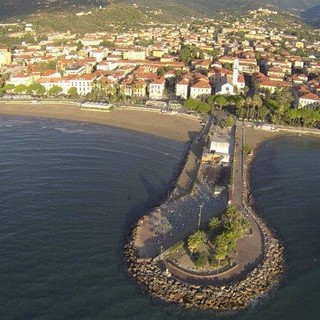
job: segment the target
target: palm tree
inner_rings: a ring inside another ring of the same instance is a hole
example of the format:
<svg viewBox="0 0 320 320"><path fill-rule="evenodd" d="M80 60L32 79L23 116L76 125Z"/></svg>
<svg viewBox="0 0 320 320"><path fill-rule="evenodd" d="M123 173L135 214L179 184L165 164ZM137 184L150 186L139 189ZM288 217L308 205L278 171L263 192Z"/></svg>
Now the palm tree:
<svg viewBox="0 0 320 320"><path fill-rule="evenodd" d="M255 109L256 117L256 119L259 119L260 113L260 109L263 103L262 99L261 99L260 95L256 94L254 94L252 98L252 104Z"/></svg>
<svg viewBox="0 0 320 320"><path fill-rule="evenodd" d="M236 98L235 104L237 109L240 110L240 116L243 120L244 110L245 101L244 97L240 96L239 95L237 100Z"/></svg>
<svg viewBox="0 0 320 320"><path fill-rule="evenodd" d="M249 116L250 110L252 106L252 98L250 97L246 97L245 99L246 115L246 119L249 119Z"/></svg>

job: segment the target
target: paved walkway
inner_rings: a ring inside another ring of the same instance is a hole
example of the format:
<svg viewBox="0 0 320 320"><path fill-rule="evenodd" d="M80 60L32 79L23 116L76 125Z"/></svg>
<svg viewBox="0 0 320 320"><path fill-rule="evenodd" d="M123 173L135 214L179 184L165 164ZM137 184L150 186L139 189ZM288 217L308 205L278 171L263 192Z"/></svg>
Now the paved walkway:
<svg viewBox="0 0 320 320"><path fill-rule="evenodd" d="M201 216L201 224L207 223L213 216L217 216L224 211L227 205L227 200L226 193L215 197L213 194L209 195L205 186L199 186L192 195L188 195L172 202L166 203L152 211L149 215L146 215L143 221L139 226L137 230L137 236L135 242L135 246L139 251L138 255L142 258L153 258L157 256L162 252L184 239L197 229L199 221L199 214L200 210L199 206L202 205Z"/></svg>

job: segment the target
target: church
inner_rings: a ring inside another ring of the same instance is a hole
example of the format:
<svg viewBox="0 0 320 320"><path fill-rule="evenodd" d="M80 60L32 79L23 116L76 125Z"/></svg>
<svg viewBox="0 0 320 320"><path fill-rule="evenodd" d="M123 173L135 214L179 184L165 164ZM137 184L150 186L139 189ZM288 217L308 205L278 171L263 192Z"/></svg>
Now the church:
<svg viewBox="0 0 320 320"><path fill-rule="evenodd" d="M233 95L238 94L242 92L245 86L245 82L244 75L239 72L239 59L235 58L233 65L233 70L227 70L223 68L217 68L215 74L211 78L213 83L214 89L215 94L226 95Z"/></svg>

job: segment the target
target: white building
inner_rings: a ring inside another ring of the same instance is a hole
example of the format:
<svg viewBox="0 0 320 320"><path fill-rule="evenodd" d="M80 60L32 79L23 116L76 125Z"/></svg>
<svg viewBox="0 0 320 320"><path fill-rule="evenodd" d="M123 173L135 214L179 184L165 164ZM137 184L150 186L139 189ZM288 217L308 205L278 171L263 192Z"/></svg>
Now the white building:
<svg viewBox="0 0 320 320"><path fill-rule="evenodd" d="M220 82L215 85L215 94L224 95L233 95L235 94L235 90L234 86L230 83L232 81L228 81L228 79L227 78L225 82Z"/></svg>
<svg viewBox="0 0 320 320"><path fill-rule="evenodd" d="M238 82L239 72L239 60L237 57L234 61L233 68L233 73L232 84L233 86L237 86Z"/></svg>
<svg viewBox="0 0 320 320"><path fill-rule="evenodd" d="M11 52L5 51L0 51L0 67L10 64L12 59L12 55Z"/></svg>
<svg viewBox="0 0 320 320"><path fill-rule="evenodd" d="M211 95L212 93L212 89L211 85L207 80L201 79L191 86L190 91L190 97L192 98L196 98L200 96L207 95Z"/></svg>
<svg viewBox="0 0 320 320"><path fill-rule="evenodd" d="M210 144L210 152L214 152L220 154L229 154L230 144L228 141L226 141L214 139Z"/></svg>
<svg viewBox="0 0 320 320"><path fill-rule="evenodd" d="M73 76L69 76L53 78L40 78L37 82L44 86L47 92L54 86L58 86L62 88L61 94L68 94L68 92L71 87L75 87L77 90L78 94L83 96L89 93L91 93L92 89L93 81L95 77L93 74L84 74L86 75Z"/></svg>
<svg viewBox="0 0 320 320"><path fill-rule="evenodd" d="M159 77L155 79L149 84L149 98L152 99L160 99L164 98L165 88L165 78L163 77Z"/></svg>
<svg viewBox="0 0 320 320"><path fill-rule="evenodd" d="M91 57L95 58L98 63L102 61L102 60L108 56L109 50L106 48L102 49L94 49L89 51L89 57Z"/></svg>
<svg viewBox="0 0 320 320"><path fill-rule="evenodd" d="M320 107L320 97L316 94L310 92L299 96L298 97L298 108L304 108L315 109L319 107Z"/></svg>
<svg viewBox="0 0 320 320"><path fill-rule="evenodd" d="M186 79L184 79L182 80L176 84L176 96L185 99L187 99L189 94L189 81Z"/></svg>
<svg viewBox="0 0 320 320"><path fill-rule="evenodd" d="M226 128L217 128L216 131L211 139L209 150L210 152L219 155L221 159L220 162L225 164L229 164L230 162L230 156L232 151L231 149L231 145L230 141L231 141L230 135L231 135L230 129Z"/></svg>
<svg viewBox="0 0 320 320"><path fill-rule="evenodd" d="M17 75L11 75L7 82L6 80L6 84L12 84L16 86L21 85L29 86L32 82L33 84L33 77L29 75L19 74Z"/></svg>

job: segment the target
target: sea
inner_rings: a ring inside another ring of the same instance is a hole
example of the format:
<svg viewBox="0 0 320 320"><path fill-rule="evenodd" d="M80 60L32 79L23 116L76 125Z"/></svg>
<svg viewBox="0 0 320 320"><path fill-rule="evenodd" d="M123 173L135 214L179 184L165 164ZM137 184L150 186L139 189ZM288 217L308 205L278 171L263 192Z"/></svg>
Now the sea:
<svg viewBox="0 0 320 320"><path fill-rule="evenodd" d="M251 171L252 192L257 210L279 237L285 247L287 263L286 275L279 286L271 295L256 303L250 309L237 313L219 314L207 311L187 310L168 303L153 299L144 293L142 289L127 273L123 257L122 248L128 233L137 219L165 198L179 169L187 148L185 143L118 128L84 123L0 115L0 320L49 319L120 319L136 320L202 319L315 320L320 318L320 213L319 209L320 181L320 139L316 137L285 136L268 141L258 149Z"/></svg>

